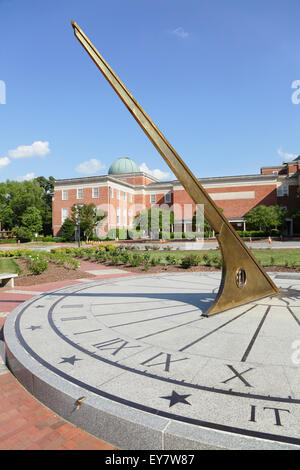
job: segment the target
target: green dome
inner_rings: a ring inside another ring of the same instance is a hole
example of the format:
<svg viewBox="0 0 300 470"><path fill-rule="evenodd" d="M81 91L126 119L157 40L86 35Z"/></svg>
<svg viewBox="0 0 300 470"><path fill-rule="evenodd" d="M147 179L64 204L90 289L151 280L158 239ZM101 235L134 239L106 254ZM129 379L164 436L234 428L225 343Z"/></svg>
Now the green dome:
<svg viewBox="0 0 300 470"><path fill-rule="evenodd" d="M115 175L119 174L134 173L139 172L141 171L139 167L131 158L127 157L122 157L117 159L117 160L113 162L109 169L108 174Z"/></svg>

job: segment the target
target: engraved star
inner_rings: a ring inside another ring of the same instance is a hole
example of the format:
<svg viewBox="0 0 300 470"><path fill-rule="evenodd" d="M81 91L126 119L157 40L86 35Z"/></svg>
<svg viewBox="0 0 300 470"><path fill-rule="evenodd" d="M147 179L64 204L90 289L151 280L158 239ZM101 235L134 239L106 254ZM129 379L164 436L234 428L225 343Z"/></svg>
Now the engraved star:
<svg viewBox="0 0 300 470"><path fill-rule="evenodd" d="M73 366L76 361L80 361L82 359L77 359L75 355L68 357L62 357L63 360L59 363L69 363Z"/></svg>
<svg viewBox="0 0 300 470"><path fill-rule="evenodd" d="M170 402L169 407L170 407L178 403L182 403L190 405L192 405L185 399L190 396L190 394L186 395L181 395L177 393L174 391L172 391L172 394L173 395L160 397L161 398L165 399L170 400Z"/></svg>

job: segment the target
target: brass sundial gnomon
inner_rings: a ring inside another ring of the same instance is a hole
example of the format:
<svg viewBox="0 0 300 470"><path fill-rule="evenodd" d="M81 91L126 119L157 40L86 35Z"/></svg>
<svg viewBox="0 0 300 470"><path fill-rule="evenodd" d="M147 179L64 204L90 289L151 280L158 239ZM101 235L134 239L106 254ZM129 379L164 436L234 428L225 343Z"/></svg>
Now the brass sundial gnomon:
<svg viewBox="0 0 300 470"><path fill-rule="evenodd" d="M214 230L221 249L223 259L221 284L215 301L205 315L212 315L263 297L278 294L278 289L228 221L196 178L142 108L75 22L72 22L74 34L113 88L120 98L176 176L196 205L203 204L205 217Z"/></svg>

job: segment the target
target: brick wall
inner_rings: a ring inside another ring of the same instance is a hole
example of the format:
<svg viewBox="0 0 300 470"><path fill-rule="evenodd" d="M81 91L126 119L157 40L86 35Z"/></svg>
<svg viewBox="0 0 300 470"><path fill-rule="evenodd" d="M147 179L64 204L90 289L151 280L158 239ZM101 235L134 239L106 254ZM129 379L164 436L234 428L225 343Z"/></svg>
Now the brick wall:
<svg viewBox="0 0 300 470"><path fill-rule="evenodd" d="M134 187L130 187L119 178L120 182L110 180L105 177L99 177L99 197L93 199L92 188L97 187L97 178L94 185L86 178L75 180L65 180L63 188L56 187L53 199L53 232L55 236L59 235L59 231L62 223L62 208L68 209L68 216L71 216L71 207L75 204L87 204L91 203L101 207L106 213L111 208L110 212L102 225L106 232L112 228L121 227L130 225L129 213L131 212L132 220L145 207L149 209L154 205L163 205L174 209L175 220L191 219L196 207L191 198L181 186L177 183L172 187L170 183L158 185L156 190L152 180L142 176L130 177L125 174L124 179L133 185L137 185L135 193ZM243 181L241 176L237 182L236 177L228 178L222 184L222 180L218 179L214 188L211 184L204 184L205 188L214 200L216 205L224 210L224 215L228 218L241 218L251 209L259 205L276 205L285 206L289 209L299 206L299 201L296 197L299 186L295 185L296 178L288 179L278 178L274 174L274 178L254 178L251 182L249 177ZM289 184L289 196L277 197L277 183ZM77 199L77 188L83 188L83 199ZM62 200L62 189L68 189L68 200ZM169 191L171 195L171 202L165 203L165 195ZM290 166L293 172L298 163ZM155 193L155 202L150 199ZM110 187L113 191L113 197L111 197ZM119 214L119 222L116 221ZM297 182L300 182L300 175ZM119 200L117 195L119 190Z"/></svg>
<svg viewBox="0 0 300 470"><path fill-rule="evenodd" d="M63 201L62 196L62 190L58 189L54 191L53 201L52 206L52 219L53 235L58 237L62 222L62 209L64 208L68 209L68 217L72 216L71 215L71 209L73 205L78 204L88 204L92 203L97 206L104 205L104 206L108 204L108 187L99 187L99 198L92 198L92 187L83 187L83 199L77 199L77 189L73 188L68 190L68 199ZM77 188L82 188L79 184Z"/></svg>

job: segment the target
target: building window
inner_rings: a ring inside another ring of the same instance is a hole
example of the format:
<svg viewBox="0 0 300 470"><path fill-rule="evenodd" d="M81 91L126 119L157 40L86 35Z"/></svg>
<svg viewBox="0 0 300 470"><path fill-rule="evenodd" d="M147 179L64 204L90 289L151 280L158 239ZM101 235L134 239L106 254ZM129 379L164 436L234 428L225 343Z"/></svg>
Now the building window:
<svg viewBox="0 0 300 470"><path fill-rule="evenodd" d="M127 226L127 210L125 209L123 209L123 225L126 226Z"/></svg>
<svg viewBox="0 0 300 470"><path fill-rule="evenodd" d="M171 192L169 192L165 194L164 198L164 202L167 203L171 203Z"/></svg>
<svg viewBox="0 0 300 470"><path fill-rule="evenodd" d="M289 190L288 185L283 185L283 184L277 187L277 196L280 197L288 196L289 192Z"/></svg>
<svg viewBox="0 0 300 470"><path fill-rule="evenodd" d="M62 200L68 200L68 190L62 190Z"/></svg>
<svg viewBox="0 0 300 470"><path fill-rule="evenodd" d="M278 175L278 171L276 170L272 172L274 175Z"/></svg>
<svg viewBox="0 0 300 470"><path fill-rule="evenodd" d="M117 200L120 200L120 190L117 190Z"/></svg>
<svg viewBox="0 0 300 470"><path fill-rule="evenodd" d="M124 190L123 197L124 202L128 201L127 200L127 194Z"/></svg>
<svg viewBox="0 0 300 470"><path fill-rule="evenodd" d="M114 198L114 190L111 186L110 189L110 198Z"/></svg>
<svg viewBox="0 0 300 470"><path fill-rule="evenodd" d="M77 191L77 199L83 199L83 190L82 188L78 188Z"/></svg>
<svg viewBox="0 0 300 470"><path fill-rule="evenodd" d="M99 198L99 188L97 187L93 187L92 190L92 198Z"/></svg>
<svg viewBox="0 0 300 470"><path fill-rule="evenodd" d="M133 196L131 192L129 195L129 202L132 203L133 201Z"/></svg>
<svg viewBox="0 0 300 470"><path fill-rule="evenodd" d="M63 225L64 221L68 218L68 208L62 208L61 217L62 223Z"/></svg>
<svg viewBox="0 0 300 470"><path fill-rule="evenodd" d="M121 225L120 224L120 210L118 207L117 212L117 226Z"/></svg>
<svg viewBox="0 0 300 470"><path fill-rule="evenodd" d="M156 203L156 194L151 194L150 197L150 203L154 203L152 204Z"/></svg>

